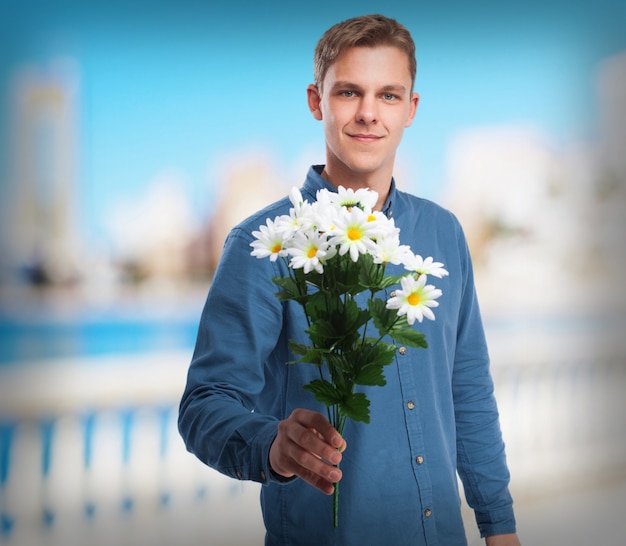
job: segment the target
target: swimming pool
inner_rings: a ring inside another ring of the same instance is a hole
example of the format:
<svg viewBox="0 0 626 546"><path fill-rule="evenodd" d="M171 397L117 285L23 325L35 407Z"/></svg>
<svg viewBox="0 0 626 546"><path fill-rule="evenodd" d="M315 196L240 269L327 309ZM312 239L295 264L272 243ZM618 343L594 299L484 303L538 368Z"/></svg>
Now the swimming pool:
<svg viewBox="0 0 626 546"><path fill-rule="evenodd" d="M94 356L119 353L130 354L161 350L165 351L192 348L195 342L199 318L198 314L174 317L123 316L112 314L101 316L88 316L67 318L62 320L55 320L46 318L6 317L0 318L0 365L16 364L45 359L81 356Z"/></svg>

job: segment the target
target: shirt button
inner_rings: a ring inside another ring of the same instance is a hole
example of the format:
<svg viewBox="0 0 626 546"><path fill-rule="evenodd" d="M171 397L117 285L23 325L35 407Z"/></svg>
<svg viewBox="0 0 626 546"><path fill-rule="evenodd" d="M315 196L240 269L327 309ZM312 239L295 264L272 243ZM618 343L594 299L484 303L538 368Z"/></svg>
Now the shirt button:
<svg viewBox="0 0 626 546"><path fill-rule="evenodd" d="M424 514L426 517L430 517L432 514L432 513L431 509L425 509Z"/></svg>
<svg viewBox="0 0 626 546"><path fill-rule="evenodd" d="M239 479L243 478L242 477L242 473L241 471L237 471L236 474Z"/></svg>
<svg viewBox="0 0 626 546"><path fill-rule="evenodd" d="M415 406L415 403L413 401L409 401L407 404L408 409L413 410Z"/></svg>
<svg viewBox="0 0 626 546"><path fill-rule="evenodd" d="M260 475L262 480L265 481L266 481L266 475L264 471L263 472L262 470Z"/></svg>
<svg viewBox="0 0 626 546"><path fill-rule="evenodd" d="M392 298L396 296L396 291L392 291L390 294L390 298L391 296Z"/></svg>
<svg viewBox="0 0 626 546"><path fill-rule="evenodd" d="M424 460L425 459L421 456L417 456L415 460L416 460L416 463L420 465L423 464Z"/></svg>
<svg viewBox="0 0 626 546"><path fill-rule="evenodd" d="M407 351L406 347L400 347L398 350L401 355L405 355Z"/></svg>

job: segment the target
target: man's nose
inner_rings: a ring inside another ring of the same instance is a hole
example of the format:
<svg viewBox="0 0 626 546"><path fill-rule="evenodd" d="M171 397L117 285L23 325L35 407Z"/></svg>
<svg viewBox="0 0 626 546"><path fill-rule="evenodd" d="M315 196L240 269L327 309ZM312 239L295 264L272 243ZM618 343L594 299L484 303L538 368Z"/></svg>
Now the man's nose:
<svg viewBox="0 0 626 546"><path fill-rule="evenodd" d="M374 97L363 96L359 102L359 107L356 114L356 118L358 122L363 123L370 124L376 122L378 118L376 101Z"/></svg>

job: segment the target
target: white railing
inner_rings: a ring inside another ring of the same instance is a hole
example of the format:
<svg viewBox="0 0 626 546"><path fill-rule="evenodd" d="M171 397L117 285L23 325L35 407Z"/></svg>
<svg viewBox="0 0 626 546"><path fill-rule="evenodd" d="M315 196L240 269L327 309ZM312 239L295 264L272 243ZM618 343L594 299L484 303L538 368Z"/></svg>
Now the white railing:
<svg viewBox="0 0 626 546"><path fill-rule="evenodd" d="M577 489L605 480L626 479L626 399L623 394L626 383L626 345L624 317L620 316L587 320L568 320L546 323L529 321L524 328L489 328L493 374L509 461L516 490L522 495L532 496L563 488L565 480Z"/></svg>
<svg viewBox="0 0 626 546"><path fill-rule="evenodd" d="M25 364L0 368L2 395L0 403L0 541L7 544L180 544L260 544L263 540L257 484L233 481L206 467L185 451L176 427L177 404L184 385L189 353L178 353ZM554 489L585 474L588 482L606 473L626 470L626 430L623 388L626 383L626 359L618 350L578 350L570 340L567 351L558 338L526 352L517 350L511 336L497 334L492 352L494 376L514 488L522 496L533 491Z"/></svg>

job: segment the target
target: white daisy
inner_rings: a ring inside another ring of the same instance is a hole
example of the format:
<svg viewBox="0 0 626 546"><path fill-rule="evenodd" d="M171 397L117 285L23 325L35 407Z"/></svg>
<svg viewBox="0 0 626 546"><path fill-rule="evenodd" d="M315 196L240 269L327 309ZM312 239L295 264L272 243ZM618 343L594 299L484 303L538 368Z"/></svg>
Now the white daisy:
<svg viewBox="0 0 626 546"><path fill-rule="evenodd" d="M371 238L379 242L386 238L397 239L399 236L400 230L396 227L393 219L389 219L381 211L367 211L367 221L371 224L370 228Z"/></svg>
<svg viewBox="0 0 626 546"><path fill-rule="evenodd" d="M419 275L430 275L441 278L449 274L447 270L443 268L444 263L433 261L433 257L428 257L424 259L419 255L408 253L403 262L405 269L416 273Z"/></svg>
<svg viewBox="0 0 626 546"><path fill-rule="evenodd" d="M406 315L408 324L412 325L416 319L421 323L424 317L432 320L436 320L431 308L439 305L436 300L443 292L432 285L425 285L426 279L426 275L420 275L417 279L412 275L407 275L401 279L402 289L395 291L395 295L387 301L386 306L389 309L397 309L398 316Z"/></svg>
<svg viewBox="0 0 626 546"><path fill-rule="evenodd" d="M398 236L391 236L376 240L376 252L374 253L374 262L379 264L383 263L400 264L404 263L405 254L410 251L410 247L406 245L401 245Z"/></svg>
<svg viewBox="0 0 626 546"><path fill-rule="evenodd" d="M334 203L347 208L357 207L366 210L372 210L376 204L378 197L378 193L367 188L362 188L355 190L338 185L337 192L332 192L326 189L319 190L317 193L317 200L323 202Z"/></svg>
<svg viewBox="0 0 626 546"><path fill-rule="evenodd" d="M302 207L305 202L299 189L297 186L292 186L290 193L289 198L294 208L299 209Z"/></svg>
<svg viewBox="0 0 626 546"><path fill-rule="evenodd" d="M289 209L289 214L278 217L276 221L279 229L284 231L285 238L291 237L296 231L302 229L308 229L309 227L307 219L309 214L310 205L307 201L303 199L300 190L294 186L291 190L289 198L293 206Z"/></svg>
<svg viewBox="0 0 626 546"><path fill-rule="evenodd" d="M329 242L334 246L339 246L338 253L342 256L349 252L351 258L353 262L357 261L360 254L372 253L376 251L376 245L372 238L376 233L376 222L368 222L368 215L359 208L355 206L350 209L344 209L344 213L337 218L335 224L334 235Z"/></svg>
<svg viewBox="0 0 626 546"><path fill-rule="evenodd" d="M290 261L290 266L294 269L302 268L305 274L313 270L323 274L323 266L324 262L336 254L335 248L330 247L325 236L315 231L309 232L297 232L290 242L289 253L292 257Z"/></svg>
<svg viewBox="0 0 626 546"><path fill-rule="evenodd" d="M331 205L325 205L316 201L307 206L306 210L301 217L300 221L303 230L308 231L331 232L334 228L335 219L337 215L338 207Z"/></svg>
<svg viewBox="0 0 626 546"><path fill-rule="evenodd" d="M265 225L259 226L259 231L253 231L252 235L257 239L249 244L255 249L251 252L251 256L255 256L259 259L269 257L271 261L275 261L280 256L287 256L287 251L285 247L285 240L284 231L279 228L279 220L277 217L277 223L268 218Z"/></svg>

